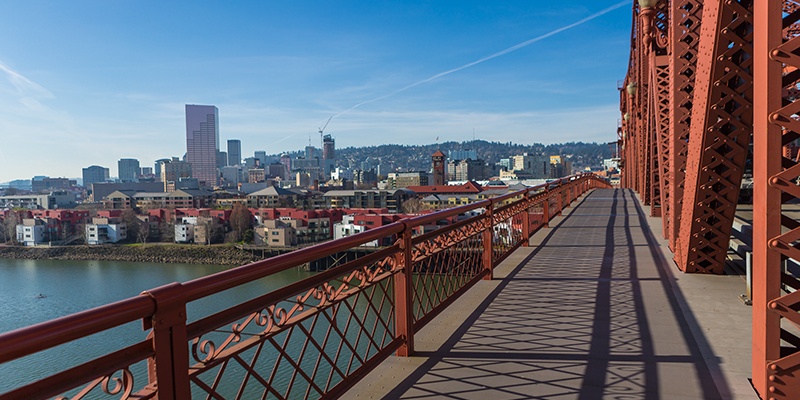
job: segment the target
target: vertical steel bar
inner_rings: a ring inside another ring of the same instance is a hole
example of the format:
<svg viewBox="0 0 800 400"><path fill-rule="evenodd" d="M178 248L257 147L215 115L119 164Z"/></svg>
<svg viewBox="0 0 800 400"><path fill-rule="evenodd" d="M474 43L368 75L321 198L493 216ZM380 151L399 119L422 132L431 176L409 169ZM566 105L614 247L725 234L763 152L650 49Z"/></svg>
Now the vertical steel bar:
<svg viewBox="0 0 800 400"><path fill-rule="evenodd" d="M490 203L487 207L484 213L484 219L485 229L483 232L483 266L487 273L484 277L484 280L491 280L493 276L493 220L493 216L494 200L490 199Z"/></svg>
<svg viewBox="0 0 800 400"><path fill-rule="evenodd" d="M549 187L547 188L546 188L544 192L543 211L543 222L542 227L545 228L549 227L550 216L549 215L549 208L550 196L551 196Z"/></svg>
<svg viewBox="0 0 800 400"><path fill-rule="evenodd" d="M407 219L402 221L404 225L404 230L401 234L401 251L398 255L399 259L397 265L402 265L403 271L394 275L395 313L395 323L396 337L403 338L404 342L396 352L396 356L407 357L412 355L414 351L413 305L414 301L413 292L413 246L412 242L413 230Z"/></svg>
<svg viewBox="0 0 800 400"><path fill-rule="evenodd" d="M530 192L526 191L523 200L526 204L526 208L522 214L523 234L523 239L522 247L529 247L531 229L530 224L530 211L531 205L530 196Z"/></svg>
<svg viewBox="0 0 800 400"><path fill-rule="evenodd" d="M780 317L768 308L768 302L781 296L781 254L769 246L769 240L781 234L781 191L769 184L770 178L781 172L782 136L781 127L769 121L770 115L782 107L782 64L771 59L770 53L782 43L782 5L780 0L764 0L754 3L754 125L753 140L754 144L753 163L753 226L759 228L753 230L753 264L752 373L753 385L763 398L770 396L767 363L780 358Z"/></svg>

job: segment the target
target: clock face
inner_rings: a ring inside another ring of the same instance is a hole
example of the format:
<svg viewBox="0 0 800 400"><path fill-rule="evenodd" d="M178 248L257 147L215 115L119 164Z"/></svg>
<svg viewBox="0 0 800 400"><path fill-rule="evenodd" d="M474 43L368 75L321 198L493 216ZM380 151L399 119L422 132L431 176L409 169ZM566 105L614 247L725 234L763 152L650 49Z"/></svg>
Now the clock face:
<svg viewBox="0 0 800 400"><path fill-rule="evenodd" d="M440 161L436 161L435 164L437 166L441 165L441 162Z"/></svg>

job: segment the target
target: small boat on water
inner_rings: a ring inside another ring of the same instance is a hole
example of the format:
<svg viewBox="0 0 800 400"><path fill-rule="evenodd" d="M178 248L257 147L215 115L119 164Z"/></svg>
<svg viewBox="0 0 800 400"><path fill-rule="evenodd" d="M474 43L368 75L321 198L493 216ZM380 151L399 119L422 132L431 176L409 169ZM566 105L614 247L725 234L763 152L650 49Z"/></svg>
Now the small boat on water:
<svg viewBox="0 0 800 400"><path fill-rule="evenodd" d="M36 295L35 298L39 299L46 298L46 296L40 293L41 294Z"/></svg>

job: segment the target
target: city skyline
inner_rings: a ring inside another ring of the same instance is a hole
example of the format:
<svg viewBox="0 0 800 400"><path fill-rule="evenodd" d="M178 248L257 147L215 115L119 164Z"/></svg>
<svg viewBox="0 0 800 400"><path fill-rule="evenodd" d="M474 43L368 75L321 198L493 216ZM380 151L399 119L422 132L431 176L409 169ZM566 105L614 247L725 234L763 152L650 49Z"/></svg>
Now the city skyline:
<svg viewBox="0 0 800 400"><path fill-rule="evenodd" d="M76 177L89 164L113 168L121 158L135 158L148 165L154 159L183 155L185 148L183 109L184 104L216 104L224 121L219 140L241 139L243 157L259 149L271 154L300 150L309 142L320 148L318 130L333 115L337 115L324 132L332 135L340 148L388 143L407 144L470 140L474 130L477 139L531 143L578 141L606 141L613 137L618 105L617 80L624 76L624 65L618 61L627 57L630 28L630 8L617 2L576 1L569 5L516 3L356 4L334 6L322 3L229 6L217 9L202 3L185 15L186 5L169 5L147 21L147 32L133 21L147 13L147 7L115 4L42 5L14 4L0 19L0 66L0 131L5 141L0 153L0 182L40 175ZM188 26L217 18L216 27L194 39ZM587 29L604 31L603 47ZM535 43L504 52L539 37ZM155 36L164 37L163 44L153 44ZM26 159L41 157L33 167Z"/></svg>

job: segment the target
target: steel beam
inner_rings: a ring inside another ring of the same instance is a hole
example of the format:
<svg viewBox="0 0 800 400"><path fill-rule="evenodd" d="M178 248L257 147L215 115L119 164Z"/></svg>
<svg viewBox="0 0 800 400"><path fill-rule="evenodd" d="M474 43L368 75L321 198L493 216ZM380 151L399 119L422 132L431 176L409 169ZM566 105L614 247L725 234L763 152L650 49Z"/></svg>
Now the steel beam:
<svg viewBox="0 0 800 400"><path fill-rule="evenodd" d="M669 150L669 163L668 214L666 214L664 223L669 246L673 253L679 255L681 246L678 237L681 217L686 165L687 150L689 139L689 129L691 120L692 102L696 71L698 47L703 5L703 0L672 0L671 5L671 14L669 35L670 41L669 69L670 73L669 92L670 111L668 144Z"/></svg>
<svg viewBox="0 0 800 400"><path fill-rule="evenodd" d="M752 0L718 0L705 2L704 6L697 65L683 201L683 214L679 234L685 244L676 259L685 272L722 273L725 261L752 129L752 28Z"/></svg>
<svg viewBox="0 0 800 400"><path fill-rule="evenodd" d="M795 334L781 328L782 318L800 326L800 291L782 295L781 284L786 285L789 291L800 289L800 282L784 270L782 259L800 260L800 251L795 247L800 234L800 222L782 213L783 204L800 198L800 189L797 184L800 166L789 154L784 154L783 148L800 137L800 123L796 117L800 111L797 90L800 79L800 58L797 54L800 47L800 38L794 24L800 17L797 4L792 1L762 0L755 4L754 61L754 189L753 201L754 219L753 249L753 324L752 369L754 386L762 398L779 399L795 398L800 392L800 339Z"/></svg>

